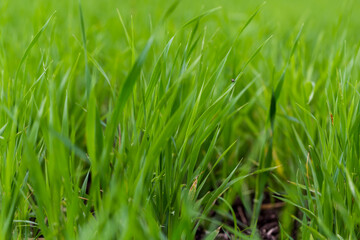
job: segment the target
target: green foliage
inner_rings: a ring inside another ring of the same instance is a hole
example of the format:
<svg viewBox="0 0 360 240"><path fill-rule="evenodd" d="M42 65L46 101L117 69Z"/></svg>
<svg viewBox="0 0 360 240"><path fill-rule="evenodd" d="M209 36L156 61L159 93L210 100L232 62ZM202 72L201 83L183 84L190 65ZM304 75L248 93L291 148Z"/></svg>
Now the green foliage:
<svg viewBox="0 0 360 240"><path fill-rule="evenodd" d="M144 1L89 1L2 0L0 6L0 239L22 239L43 237L47 239L194 239L199 231L205 239L215 239L220 232L239 239L259 238L257 223L264 195L268 195L285 203L280 216L280 239L291 238L293 228L298 222L297 239L360 239L360 149L359 36L358 1L268 1L166 1L162 0ZM239 198L252 225L243 226L232 205Z"/></svg>

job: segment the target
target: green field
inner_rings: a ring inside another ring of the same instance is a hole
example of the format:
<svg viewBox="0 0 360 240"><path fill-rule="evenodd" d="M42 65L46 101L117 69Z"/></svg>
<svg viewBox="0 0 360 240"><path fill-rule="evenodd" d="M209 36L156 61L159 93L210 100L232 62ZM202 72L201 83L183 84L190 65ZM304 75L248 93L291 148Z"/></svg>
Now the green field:
<svg viewBox="0 0 360 240"><path fill-rule="evenodd" d="M360 239L360 2L353 0L336 1L284 0L253 1L237 0L168 0L81 0L31 0L0 0L0 239L197 239Z"/></svg>

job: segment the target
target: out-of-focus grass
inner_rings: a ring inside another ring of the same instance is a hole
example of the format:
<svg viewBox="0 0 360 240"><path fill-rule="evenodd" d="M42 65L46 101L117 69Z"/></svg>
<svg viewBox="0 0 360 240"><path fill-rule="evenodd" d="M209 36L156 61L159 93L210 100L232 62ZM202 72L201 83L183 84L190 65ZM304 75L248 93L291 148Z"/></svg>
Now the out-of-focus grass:
<svg viewBox="0 0 360 240"><path fill-rule="evenodd" d="M359 175L359 43L360 36L359 3L355 1L232 1L94 1L35 1L1 0L0 8L0 239L44 238L50 239L194 239L197 229L202 229L208 239L215 239L220 226L231 236L242 239L259 237L256 227L259 207L265 191L286 203L280 217L280 237L286 239L291 233L296 221L301 223L296 233L298 239L359 239L360 210ZM244 226L232 216L230 207L236 198L240 198L252 225ZM242 231L248 227L252 232L250 237Z"/></svg>

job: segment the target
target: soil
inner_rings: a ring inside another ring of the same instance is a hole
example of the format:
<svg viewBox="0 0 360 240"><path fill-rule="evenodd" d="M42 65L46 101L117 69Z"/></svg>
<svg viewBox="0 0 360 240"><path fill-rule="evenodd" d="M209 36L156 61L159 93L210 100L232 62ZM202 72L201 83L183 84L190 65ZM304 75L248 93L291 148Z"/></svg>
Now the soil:
<svg viewBox="0 0 360 240"><path fill-rule="evenodd" d="M258 220L257 226L260 237L264 240L275 240L280 239L279 216L283 207L286 204L276 199L271 199L269 195L266 195L263 202ZM240 199L236 199L232 205L234 211L240 228L246 234L251 234L250 230L246 230L252 220L245 214L245 209ZM218 240L229 240L234 238L231 234L226 232L222 228L216 238ZM206 235L204 228L199 228L196 233L195 239L197 240L204 239ZM292 236L295 240L297 224L292 232ZM230 226L234 223L230 222L225 223ZM216 215L213 211L213 213L209 215Z"/></svg>

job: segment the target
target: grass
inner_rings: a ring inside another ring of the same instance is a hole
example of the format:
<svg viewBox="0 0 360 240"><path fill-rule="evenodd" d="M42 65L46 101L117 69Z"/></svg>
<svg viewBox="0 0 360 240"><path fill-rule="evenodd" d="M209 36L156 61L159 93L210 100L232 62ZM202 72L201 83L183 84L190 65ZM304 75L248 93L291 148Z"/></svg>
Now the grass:
<svg viewBox="0 0 360 240"><path fill-rule="evenodd" d="M35 0L31 2L2 0L0 7L0 239L22 239L43 237L47 239L193 239L201 229L207 240L215 239L220 231L237 239L261 238L257 225L264 195L285 203L279 218L279 238L289 240L296 225L296 239L359 239L360 231L360 153L359 32L360 22L357 17L360 4L355 1L297 1L273 0L266 3L261 1L163 1L55 1ZM232 205L239 198L251 223L247 227L238 219Z"/></svg>

